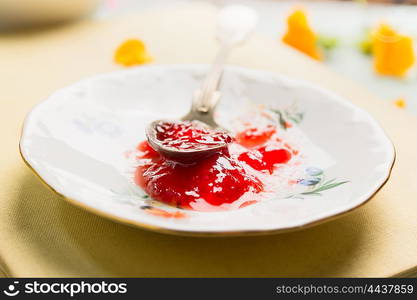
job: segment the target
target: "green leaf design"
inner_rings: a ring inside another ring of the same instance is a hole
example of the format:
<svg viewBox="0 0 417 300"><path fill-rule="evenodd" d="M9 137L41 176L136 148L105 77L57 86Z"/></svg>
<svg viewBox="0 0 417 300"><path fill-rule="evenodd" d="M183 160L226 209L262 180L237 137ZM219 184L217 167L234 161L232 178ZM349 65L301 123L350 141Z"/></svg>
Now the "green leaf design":
<svg viewBox="0 0 417 300"><path fill-rule="evenodd" d="M297 113L292 115L288 114L287 113L287 117L295 123L298 124L300 124L303 119L304 115L303 113Z"/></svg>
<svg viewBox="0 0 417 300"><path fill-rule="evenodd" d="M297 194L291 195L285 198L299 198L303 199L302 195L303 196L308 196L306 195L313 196L322 196L322 192L331 189L349 182L350 181L345 181L335 182L337 178L332 178L334 179L328 180L326 181L321 184L320 183L316 184L312 190L304 192Z"/></svg>
<svg viewBox="0 0 417 300"><path fill-rule="evenodd" d="M275 113L277 116L278 122L283 129L286 130L288 121L289 120L297 124L300 124L303 119L304 115L305 114L297 112L293 112L290 110L283 110L271 109L271 112Z"/></svg>
<svg viewBox="0 0 417 300"><path fill-rule="evenodd" d="M320 192L331 189L346 183L350 181L345 181L333 183L335 180L335 178L324 183L318 187L311 191L302 193L300 194L306 195L317 194L321 195L321 193Z"/></svg>
<svg viewBox="0 0 417 300"><path fill-rule="evenodd" d="M333 183L336 179L337 178L333 178L333 179L323 182L322 186L323 186Z"/></svg>
<svg viewBox="0 0 417 300"><path fill-rule="evenodd" d="M277 115L278 119L278 122L283 129L285 130L287 129L286 126L286 120L285 120L282 112L278 110L270 110L273 112Z"/></svg>
<svg viewBox="0 0 417 300"><path fill-rule="evenodd" d="M300 194L302 195L310 195L321 196L321 194L313 191L309 192L304 192Z"/></svg>

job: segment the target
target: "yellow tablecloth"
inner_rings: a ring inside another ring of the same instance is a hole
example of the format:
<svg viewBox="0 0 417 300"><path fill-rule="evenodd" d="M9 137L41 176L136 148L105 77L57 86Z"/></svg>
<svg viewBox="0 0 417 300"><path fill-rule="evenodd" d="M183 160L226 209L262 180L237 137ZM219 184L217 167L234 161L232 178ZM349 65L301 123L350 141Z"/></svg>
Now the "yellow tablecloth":
<svg viewBox="0 0 417 300"><path fill-rule="evenodd" d="M376 99L365 90L329 71L321 65L271 39L257 35L245 46L233 53L231 63L248 67L276 71L295 77L309 80L335 91L367 110L379 120L393 140L397 149L397 162L390 181L372 201L347 216L307 230L279 235L241 238L195 238L164 235L120 225L71 206L44 186L23 163L18 154L18 141L23 118L30 108L56 89L92 74L119 69L112 61L113 50L120 42L129 37L139 37L146 42L157 63L194 63L211 62L216 48L214 37L215 9L210 6L197 4L172 10L151 11L106 22L89 21L26 33L0 35L0 183L0 270L8 276L201 276L254 276L259 277L282 276L378 276L411 275L417 271L417 161L416 156L417 118Z"/></svg>

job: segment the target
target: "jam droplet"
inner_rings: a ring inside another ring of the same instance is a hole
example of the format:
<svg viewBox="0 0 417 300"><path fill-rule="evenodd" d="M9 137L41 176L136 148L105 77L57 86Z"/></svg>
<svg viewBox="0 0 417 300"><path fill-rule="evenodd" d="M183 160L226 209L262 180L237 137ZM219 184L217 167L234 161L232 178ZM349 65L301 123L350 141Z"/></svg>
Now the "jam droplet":
<svg viewBox="0 0 417 300"><path fill-rule="evenodd" d="M263 144L267 142L276 131L276 127L272 125L267 125L265 128L249 127L236 135L236 141L243 146L250 148L251 147L255 147Z"/></svg>
<svg viewBox="0 0 417 300"><path fill-rule="evenodd" d="M268 170L271 175L274 169L274 164L282 164L288 162L291 158L291 154L288 150L284 149L268 149L266 146L250 151L240 154L238 160L243 161L256 170L262 171L263 170Z"/></svg>
<svg viewBox="0 0 417 300"><path fill-rule="evenodd" d="M140 151L140 156L139 154L138 158L152 158L159 157L159 154L151 147L147 141L143 141L137 145L137 150Z"/></svg>

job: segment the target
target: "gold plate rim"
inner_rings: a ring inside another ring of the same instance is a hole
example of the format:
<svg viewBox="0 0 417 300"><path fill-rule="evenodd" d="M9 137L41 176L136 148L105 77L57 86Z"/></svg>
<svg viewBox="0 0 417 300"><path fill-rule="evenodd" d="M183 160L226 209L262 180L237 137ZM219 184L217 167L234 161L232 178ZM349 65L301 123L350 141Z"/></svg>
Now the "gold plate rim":
<svg viewBox="0 0 417 300"><path fill-rule="evenodd" d="M325 217L297 226L274 229L220 231L194 231L178 230L147 224L121 217L116 216L85 204L80 201L67 197L56 190L44 180L26 159L22 152L22 143L23 135L27 119L30 114L33 110L27 115L21 128L21 132L19 142L19 152L24 162L35 175L54 193L61 197L66 201L84 210L121 224L127 225L156 232L175 235L197 237L230 237L267 235L283 233L296 231L309 228L338 218L347 214L361 207L367 203L383 188L390 178L396 161L397 155L394 144L377 120L373 119L364 109L359 108L370 116L376 123L382 131L392 148L392 155L388 167L388 171L384 179L374 190L367 199L363 200L362 202L351 208L326 217ZM254 70L272 74L276 77L276 73L263 70ZM147 66L147 68L153 68L159 65ZM307 81L299 80L306 84L311 85ZM242 69L242 67L233 66L236 69ZM326 89L320 88L319 89L327 92ZM178 66L178 64L174 64L170 66ZM127 72L125 70L117 72Z"/></svg>
<svg viewBox="0 0 417 300"><path fill-rule="evenodd" d="M396 150L394 145L388 136L387 137L391 144L393 149L393 157L388 174L385 179L375 191L365 200L356 206L336 214L297 226L277 229L257 230L227 231L192 231L176 230L147 224L116 216L85 204L77 200L68 197L57 191L42 178L26 159L22 152L22 148L21 143L23 135L23 127L19 142L19 153L23 161L26 165L44 185L54 193L73 205L86 211L115 222L126 225L155 232L180 236L199 237L230 237L253 236L270 235L297 231L305 229L331 221L350 213L366 204L383 188L390 178L397 157Z"/></svg>

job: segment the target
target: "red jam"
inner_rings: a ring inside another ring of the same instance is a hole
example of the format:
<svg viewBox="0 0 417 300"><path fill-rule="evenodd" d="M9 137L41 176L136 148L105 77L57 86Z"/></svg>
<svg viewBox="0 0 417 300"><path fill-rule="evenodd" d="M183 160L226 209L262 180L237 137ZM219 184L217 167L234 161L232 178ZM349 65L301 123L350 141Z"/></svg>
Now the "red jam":
<svg viewBox="0 0 417 300"><path fill-rule="evenodd" d="M273 173L275 165L284 163L288 162L291 158L291 154L288 150L284 149L269 149L265 145L255 150L245 152L239 155L238 159L245 162L254 169L259 171L263 170L267 170L271 174Z"/></svg>
<svg viewBox="0 0 417 300"><path fill-rule="evenodd" d="M213 206L217 206L234 202L245 196L246 203L255 203L257 195L264 191L265 187L259 178L268 174L273 174L277 165L286 163L291 159L292 153L280 146L273 137L276 131L276 127L271 125L263 129L249 129L237 134L234 142L237 147L224 148L210 156L189 164L182 163L168 159L156 151L145 141L139 144L137 148L140 152L138 158L140 164L135 173L135 182L140 186L154 199L182 208L192 208L193 204L202 200ZM227 135L211 135L212 131L196 126L189 122L161 124L157 138L174 147L182 148L184 143L191 147L198 147L221 141L227 140L229 144L232 139Z"/></svg>
<svg viewBox="0 0 417 300"><path fill-rule="evenodd" d="M201 123L196 121L192 122L185 121L183 122L160 122L155 126L157 133L156 138L161 141L163 146L184 150L203 150L217 145L230 143L232 139L228 134L222 131L208 129Z"/></svg>
<svg viewBox="0 0 417 300"><path fill-rule="evenodd" d="M138 167L136 175L136 181L153 199L184 208L190 208L190 203L199 199L203 199L210 204L215 206L236 201L246 192L260 192L263 188L263 184L255 177L247 174L239 162L232 159L226 151L222 151L213 155L194 164L186 165L171 161L160 157L156 157L142 166Z"/></svg>
<svg viewBox="0 0 417 300"><path fill-rule="evenodd" d="M271 137L276 131L276 130L275 126L271 125L269 125L264 128L250 127L241 132L236 135L236 139L238 143L246 147L254 147L263 144L268 141Z"/></svg>
<svg viewBox="0 0 417 300"><path fill-rule="evenodd" d="M141 155L138 157L141 158L152 158L159 157L159 154L151 147L147 141L144 141L138 144L140 145L137 146L137 150L141 152Z"/></svg>

